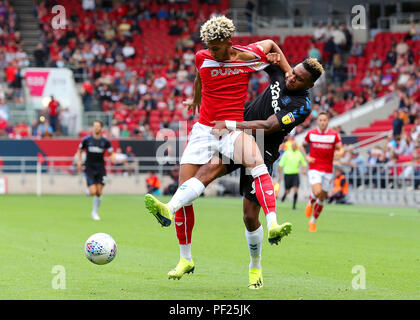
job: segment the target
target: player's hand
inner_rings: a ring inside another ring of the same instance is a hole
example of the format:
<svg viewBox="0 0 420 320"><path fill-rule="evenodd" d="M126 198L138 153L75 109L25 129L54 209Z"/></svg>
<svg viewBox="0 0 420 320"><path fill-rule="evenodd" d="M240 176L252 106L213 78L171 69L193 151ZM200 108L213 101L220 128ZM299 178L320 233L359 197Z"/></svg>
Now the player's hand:
<svg viewBox="0 0 420 320"><path fill-rule="evenodd" d="M222 136L229 131L228 130L226 127L226 122L224 121L212 121L212 122L214 125L211 132L214 136L218 137Z"/></svg>
<svg viewBox="0 0 420 320"><path fill-rule="evenodd" d="M287 70L286 74L285 72L285 77L286 79L290 77L290 75L291 77L293 73L293 69L291 67L288 72Z"/></svg>
<svg viewBox="0 0 420 320"><path fill-rule="evenodd" d="M80 172L82 171L82 164L81 163L77 163L77 171Z"/></svg>
<svg viewBox="0 0 420 320"><path fill-rule="evenodd" d="M281 59L281 55L278 53L269 53L265 56L267 57L267 61L271 64L278 65L280 65Z"/></svg>
<svg viewBox="0 0 420 320"><path fill-rule="evenodd" d="M192 110L192 114L195 115L197 110L197 113L199 113L200 109L200 103L197 103L192 100L188 100L190 101L184 101L183 103L187 108Z"/></svg>
<svg viewBox="0 0 420 320"><path fill-rule="evenodd" d="M314 163L315 162L315 158L314 158L310 156L306 156L306 161L309 163Z"/></svg>

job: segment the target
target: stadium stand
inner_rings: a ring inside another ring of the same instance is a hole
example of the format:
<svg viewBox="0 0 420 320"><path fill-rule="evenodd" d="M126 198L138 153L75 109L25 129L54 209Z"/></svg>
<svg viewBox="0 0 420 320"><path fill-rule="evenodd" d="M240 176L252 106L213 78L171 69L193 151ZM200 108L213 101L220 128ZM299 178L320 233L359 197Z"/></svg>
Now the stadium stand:
<svg viewBox="0 0 420 320"><path fill-rule="evenodd" d="M0 137L14 136L18 135L27 136L26 132L23 127L23 124L14 128L10 121L10 111L24 103L22 90L21 77L21 69L29 65L28 55L23 50L21 36L17 29L18 18L11 1L2 1L0 4L0 63L1 72L0 97Z"/></svg>

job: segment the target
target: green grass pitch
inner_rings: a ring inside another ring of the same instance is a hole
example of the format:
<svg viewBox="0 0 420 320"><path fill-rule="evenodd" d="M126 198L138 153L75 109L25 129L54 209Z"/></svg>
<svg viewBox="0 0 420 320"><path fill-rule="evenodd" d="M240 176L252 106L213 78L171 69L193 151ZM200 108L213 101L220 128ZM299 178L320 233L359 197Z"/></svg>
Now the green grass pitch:
<svg viewBox="0 0 420 320"><path fill-rule="evenodd" d="M179 249L173 225L164 229L145 210L142 196L105 195L100 210L101 221L92 221L90 217L92 199L81 195L67 196L27 196L9 195L0 197L1 219L0 299L192 299L420 299L420 214L416 209L383 207L326 205L317 225L318 233L309 233L303 203L298 203L298 210L292 212L290 203L282 203L278 205L279 222L289 221L294 224L292 234L278 246L269 246L264 215L260 216L265 232L262 260L264 288L260 290L247 289L249 259L242 219L242 202L240 198L199 198L195 204L196 220L194 229L192 250L196 268L195 273L185 276L179 281L167 280L167 272L175 266L179 258ZM118 253L114 261L107 265L100 266L92 264L84 256L83 246L88 237L95 232L109 233L117 241ZM53 289L53 268L56 264L65 267L65 289ZM352 272L352 267L362 265L366 273L366 289L355 290L352 286L353 278L361 274Z"/></svg>

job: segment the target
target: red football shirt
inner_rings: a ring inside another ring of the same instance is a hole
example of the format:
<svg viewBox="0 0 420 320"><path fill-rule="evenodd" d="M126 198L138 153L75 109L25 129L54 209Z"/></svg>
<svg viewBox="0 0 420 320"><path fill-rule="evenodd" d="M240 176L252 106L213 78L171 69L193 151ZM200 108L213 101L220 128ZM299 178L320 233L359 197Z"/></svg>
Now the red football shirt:
<svg viewBox="0 0 420 320"><path fill-rule="evenodd" d="M212 121L221 120L243 121L244 104L246 100L248 85L251 73L257 71L264 69L268 65L266 56L262 47L256 44L252 44L247 46L232 46L238 50L251 53L255 56L255 59L248 61L232 61L218 62L213 58L208 50L201 50L195 54L195 63L201 78L202 86L202 97L199 118L199 123L209 126L213 126Z"/></svg>
<svg viewBox="0 0 420 320"><path fill-rule="evenodd" d="M341 138L338 132L332 129L327 128L324 133L318 128L314 128L316 129L309 130L305 137L305 141L310 145L310 151L309 155L315 159L314 163L309 164L309 169L328 173L332 173L335 148L336 144L341 143Z"/></svg>

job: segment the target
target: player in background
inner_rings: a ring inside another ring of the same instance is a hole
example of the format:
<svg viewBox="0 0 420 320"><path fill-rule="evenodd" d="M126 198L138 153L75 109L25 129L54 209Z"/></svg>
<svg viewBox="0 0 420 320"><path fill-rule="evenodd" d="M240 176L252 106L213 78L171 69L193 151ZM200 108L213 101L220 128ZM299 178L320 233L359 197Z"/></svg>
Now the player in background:
<svg viewBox="0 0 420 320"><path fill-rule="evenodd" d="M300 183L299 170L300 165L304 166L301 173L306 174L306 169L307 163L297 144L295 139L291 139L290 147L285 150L280 159L278 170L279 176L279 182L280 180L281 174L283 171L285 186L285 192L281 199L281 202L284 202L286 197L289 193L292 188L294 192L293 197L293 205L292 209L296 211L296 204L298 196L298 191Z"/></svg>
<svg viewBox="0 0 420 320"><path fill-rule="evenodd" d="M109 140L102 136L103 123L100 120L94 120L92 134L85 137L83 139L79 146L77 154L78 159L77 164L77 170L82 172L82 151L86 149L85 173L87 181L87 185L89 190L89 195L93 197L93 206L91 216L93 220L101 220L98 214L98 210L101 203L103 188L105 184L104 179L106 175L106 171L104 157L106 151L109 153L112 164L115 162L115 153Z"/></svg>
<svg viewBox="0 0 420 320"><path fill-rule="evenodd" d="M316 222L323 209L324 203L328 193L333 176L333 162L336 151L336 158L340 158L344 156L344 150L339 133L332 129L328 128L329 120L329 114L324 111L319 113L316 121L318 126L317 128L308 131L300 149L304 155L309 165L308 177L311 188L311 192L308 203L305 209L305 213L306 217L310 218L309 223L309 232L317 232ZM309 145L310 151L308 156L305 149Z"/></svg>
<svg viewBox="0 0 420 320"><path fill-rule="evenodd" d="M194 263L191 256L191 233L194 223L194 212L191 202L203 193L205 186L195 175L201 166L207 163L212 159L214 154L221 154L250 169L256 186L257 197L262 205L266 215L269 232L268 237L271 244L276 243L291 231L291 223L286 223L279 225L277 221L274 190L272 181L262 157L254 139L249 135L235 129L236 123L243 121L244 104L246 99L250 73L263 69L271 63L278 63L285 71L291 70L280 48L271 40L266 40L246 46L233 46L231 38L235 29L232 21L223 16L210 18L200 29L201 38L207 44L208 49L197 52L195 62L197 69L193 101L185 103L194 112L199 109L199 120L194 126L181 159L180 180L180 186L168 204L162 203L150 194L145 196L145 206L156 218L162 226L169 226L174 219L180 246L180 260L177 266L168 273L169 278L178 279L185 273L194 272ZM232 132L224 134L219 137L212 135L213 121L226 120ZM268 55L271 51L275 55Z"/></svg>

